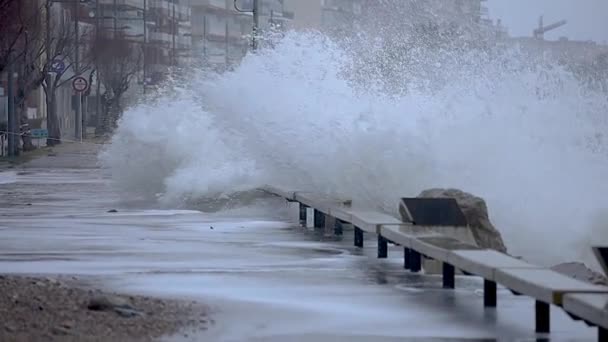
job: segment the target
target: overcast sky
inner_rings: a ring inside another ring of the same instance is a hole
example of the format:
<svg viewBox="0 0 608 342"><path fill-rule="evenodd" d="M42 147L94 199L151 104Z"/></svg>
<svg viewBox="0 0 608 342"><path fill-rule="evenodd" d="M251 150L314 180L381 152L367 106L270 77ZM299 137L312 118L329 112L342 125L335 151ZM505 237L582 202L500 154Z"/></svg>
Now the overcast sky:
<svg viewBox="0 0 608 342"><path fill-rule="evenodd" d="M568 20L568 24L545 35L546 39L557 39L562 36L566 36L571 39L584 40L594 40L598 42L608 42L608 0L487 0L487 6L490 11L491 18L496 19L500 18L507 27L512 36L531 36L533 29L538 26L539 15L544 14L545 25L564 19Z"/></svg>

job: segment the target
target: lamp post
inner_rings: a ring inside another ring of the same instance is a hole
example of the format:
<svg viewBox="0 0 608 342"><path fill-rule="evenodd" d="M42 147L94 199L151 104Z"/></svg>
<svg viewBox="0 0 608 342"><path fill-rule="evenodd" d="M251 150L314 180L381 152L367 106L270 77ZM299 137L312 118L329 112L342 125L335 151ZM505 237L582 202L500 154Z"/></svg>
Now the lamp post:
<svg viewBox="0 0 608 342"><path fill-rule="evenodd" d="M7 101L8 99L8 120L7 124L8 152L8 157L15 157L18 153L16 134L17 120L15 113L14 94L14 74L13 67L12 63L9 63L7 68L8 74Z"/></svg>
<svg viewBox="0 0 608 342"><path fill-rule="evenodd" d="M258 43L257 36L259 28L259 0L253 0L253 6L252 10L243 10L238 7L238 0L234 0L234 7L238 12L245 13L252 13L253 15L252 41L252 48L254 51L258 49Z"/></svg>

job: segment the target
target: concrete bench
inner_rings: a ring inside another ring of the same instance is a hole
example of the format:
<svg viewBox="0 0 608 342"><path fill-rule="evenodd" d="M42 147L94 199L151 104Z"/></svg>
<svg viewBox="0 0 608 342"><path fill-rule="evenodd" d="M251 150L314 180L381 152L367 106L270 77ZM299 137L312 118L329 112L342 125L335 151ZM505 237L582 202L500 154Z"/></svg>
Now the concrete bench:
<svg viewBox="0 0 608 342"><path fill-rule="evenodd" d="M448 262L449 255L454 251L469 250L479 250L480 248L475 245L469 244L447 236L434 236L430 237L420 237L411 240L411 252L410 260L417 265L418 261L412 258L419 258L421 254L441 262L443 277L443 287L451 289L455 287L455 269L453 265Z"/></svg>
<svg viewBox="0 0 608 342"><path fill-rule="evenodd" d="M563 299L563 308L567 313L585 321L589 324L598 326L598 341L608 341L608 294L566 294Z"/></svg>
<svg viewBox="0 0 608 342"><path fill-rule="evenodd" d="M314 208L314 228L326 228L325 220L325 216L328 215L333 208L345 207L345 203L350 203L349 200L338 199L327 196L304 192L295 192L295 200L300 203L300 220L305 222L306 207Z"/></svg>
<svg viewBox="0 0 608 342"><path fill-rule="evenodd" d="M392 226L399 227L405 224L402 221L390 215L381 212L353 209L349 211L351 218L350 222L354 225L354 244L358 247L363 247L364 241L364 232L372 233L377 235L377 252L378 258L387 258L388 254L388 240L381 235L381 226Z"/></svg>
<svg viewBox="0 0 608 342"><path fill-rule="evenodd" d="M352 224L366 232L376 234L380 234L380 227L384 225L385 226L400 226L405 224L402 221L390 215L379 212L372 211L358 210L355 209L350 211L352 216L351 220Z"/></svg>
<svg viewBox="0 0 608 342"><path fill-rule="evenodd" d="M274 194L274 195L285 198L289 201L294 201L296 200L295 196L297 192L298 191L291 191L281 187L271 186L268 185L263 187L262 186L262 190L268 193Z"/></svg>
<svg viewBox="0 0 608 342"><path fill-rule="evenodd" d="M426 256L442 262L448 262L448 256L452 251L467 250L480 250L480 248L474 245L446 236L433 236L431 237L420 237L412 240L411 244L411 248Z"/></svg>
<svg viewBox="0 0 608 342"><path fill-rule="evenodd" d="M350 208L346 207L334 207L329 209L329 215L344 222L352 223L352 211Z"/></svg>
<svg viewBox="0 0 608 342"><path fill-rule="evenodd" d="M534 269L511 268L495 270L495 281L506 287L519 293L532 297L536 299L536 331L540 333L548 333L550 330L550 304L562 306L564 295L574 293L604 293L608 294L608 287L598 286L586 283L561 274L548 269Z"/></svg>
<svg viewBox="0 0 608 342"><path fill-rule="evenodd" d="M426 237L441 236L440 234L427 227L422 226L418 226L405 223L399 226L383 225L380 230L380 234L389 240L406 248L411 248L411 243L413 239L421 237Z"/></svg>
<svg viewBox="0 0 608 342"><path fill-rule="evenodd" d="M484 306L489 307L496 307L497 297L496 272L499 269L541 269L542 267L530 264L524 261L493 250L461 250L459 251L454 251L448 255L448 262L457 268L465 272L479 276L484 279Z"/></svg>
<svg viewBox="0 0 608 342"><path fill-rule="evenodd" d="M428 227L412 225L413 224L405 224L400 226L381 226L380 232L383 237L403 247L404 255L403 259L404 263L404 268L413 272L419 272L422 268L422 262L421 255L416 250L412 249L413 240L425 237L438 237L443 236L432 229Z"/></svg>

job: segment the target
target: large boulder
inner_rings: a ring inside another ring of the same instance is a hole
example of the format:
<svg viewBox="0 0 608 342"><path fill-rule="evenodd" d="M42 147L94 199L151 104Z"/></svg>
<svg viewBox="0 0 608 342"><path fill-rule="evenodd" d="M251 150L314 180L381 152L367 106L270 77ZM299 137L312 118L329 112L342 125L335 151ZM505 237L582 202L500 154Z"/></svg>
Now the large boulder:
<svg viewBox="0 0 608 342"><path fill-rule="evenodd" d="M506 253L507 249L500 233L493 225L489 218L487 206L484 199L457 189L429 189L421 192L418 198L454 198L457 202L466 217L468 224L479 247L491 249Z"/></svg>

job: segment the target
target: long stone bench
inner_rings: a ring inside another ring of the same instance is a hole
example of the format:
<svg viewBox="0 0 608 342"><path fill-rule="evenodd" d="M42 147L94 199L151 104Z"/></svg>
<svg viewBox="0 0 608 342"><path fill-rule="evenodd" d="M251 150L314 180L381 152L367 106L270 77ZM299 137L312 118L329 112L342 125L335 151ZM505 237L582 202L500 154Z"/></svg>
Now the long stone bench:
<svg viewBox="0 0 608 342"><path fill-rule="evenodd" d="M404 247L404 267L413 271L419 271L421 254L442 262L444 266L443 273L444 287L454 288L454 272L456 268L484 278L484 302L486 306L496 306L496 283L500 284L517 293L533 297L536 301L536 332L547 333L550 329L550 304L562 307L570 314L600 327L599 341L607 341L606 328L608 324L608 287L597 286L582 282L550 270L523 261L495 251L478 249L474 242L470 243L470 230L459 227L452 227L444 225L436 227L418 226L410 222L405 223L387 214L350 208L346 202L304 192L288 191L278 188L266 187L267 191L300 203L301 209L307 206L315 209L315 227L317 214L325 220L325 215L335 218L337 222L352 224L355 228L355 245L363 247L363 231L378 234L378 257L386 257L388 240Z"/></svg>
<svg viewBox="0 0 608 342"><path fill-rule="evenodd" d="M298 191L291 191L284 189L283 188L274 186L266 185L261 190L274 195L285 198L289 201L296 201L296 197L295 196Z"/></svg>
<svg viewBox="0 0 608 342"><path fill-rule="evenodd" d="M565 311L579 319L583 320L590 324L598 326L598 341L608 341L608 294L565 294L563 298L563 307Z"/></svg>
<svg viewBox="0 0 608 342"><path fill-rule="evenodd" d="M528 263L524 261L493 250L461 250L454 251L448 255L448 262L457 268L467 273L479 276L484 279L484 306L489 307L495 307L497 303L496 271L500 269L541 269L542 267Z"/></svg>
<svg viewBox="0 0 608 342"><path fill-rule="evenodd" d="M414 257L418 258L420 254L441 262L443 277L443 287L453 289L455 286L455 269L453 265L448 262L449 254L455 251L468 250L479 250L480 248L475 245L466 243L450 237L444 236L434 236L430 237L420 237L411 240L411 249L410 253L414 255ZM412 262L417 263L417 260Z"/></svg>
<svg viewBox="0 0 608 342"><path fill-rule="evenodd" d="M495 275L496 282L510 289L536 299L536 331L540 333L548 333L550 330L550 304L562 306L564 295L575 293L604 293L608 294L608 287L598 286L583 282L548 269L534 269L511 268L496 270Z"/></svg>

